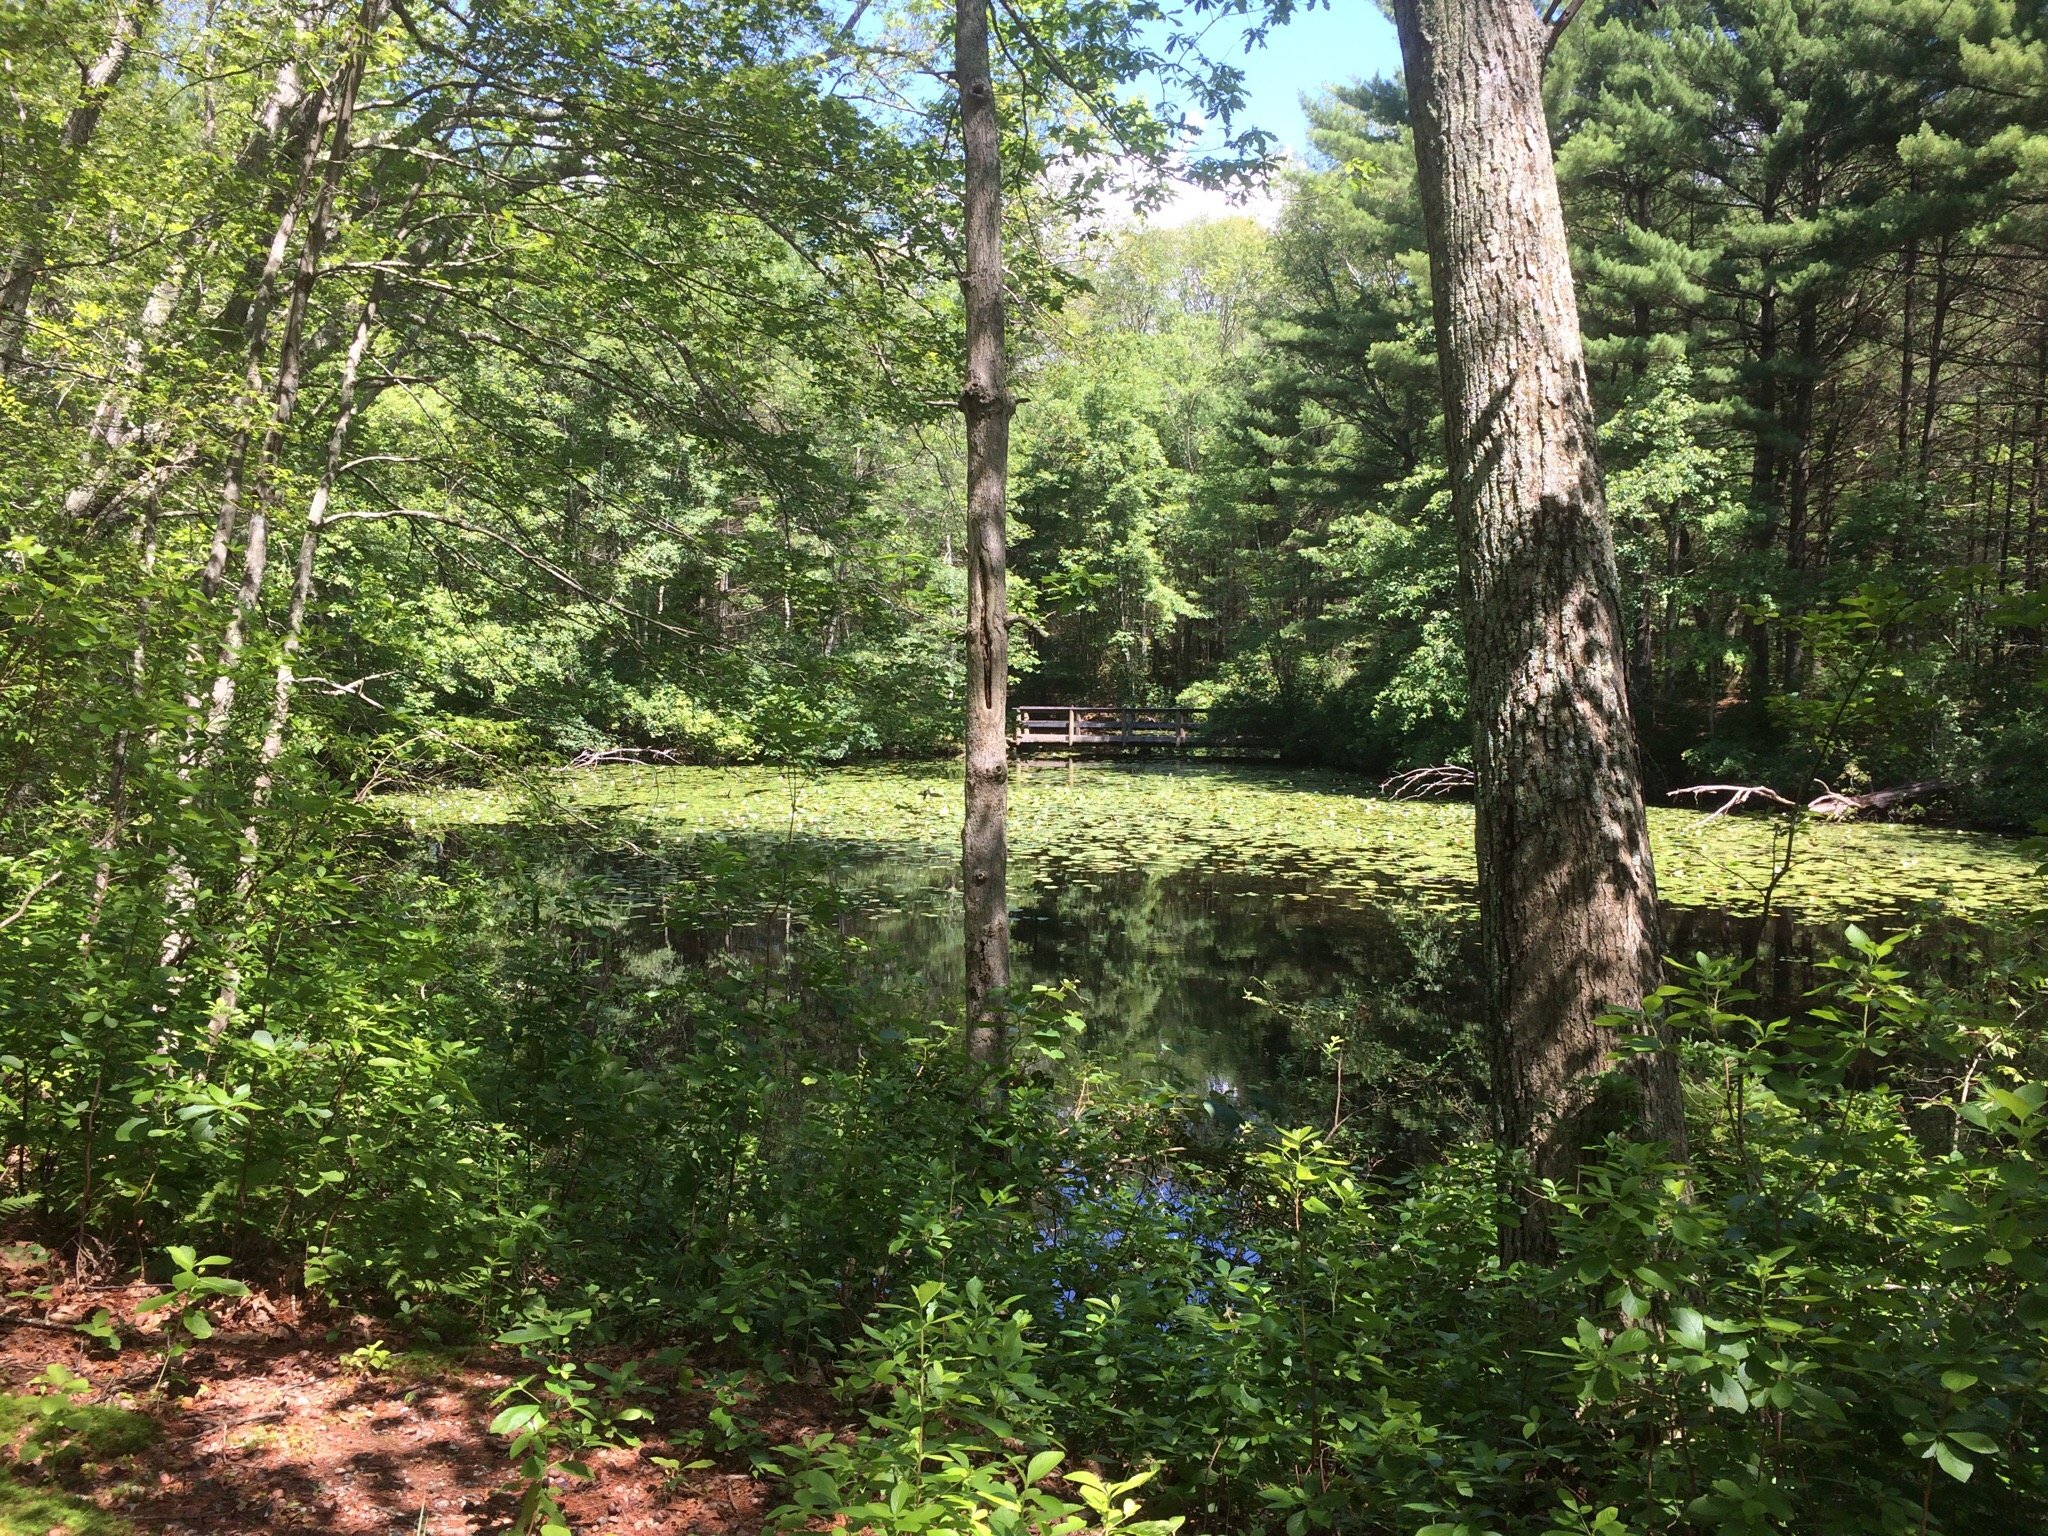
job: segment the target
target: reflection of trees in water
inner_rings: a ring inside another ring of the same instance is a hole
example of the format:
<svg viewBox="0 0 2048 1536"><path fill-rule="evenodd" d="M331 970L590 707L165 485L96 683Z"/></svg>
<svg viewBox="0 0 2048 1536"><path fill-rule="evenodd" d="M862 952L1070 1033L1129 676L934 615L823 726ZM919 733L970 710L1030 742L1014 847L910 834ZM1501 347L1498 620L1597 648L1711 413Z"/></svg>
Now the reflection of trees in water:
<svg viewBox="0 0 2048 1536"><path fill-rule="evenodd" d="M1013 885L1015 965L1019 985L1077 982L1088 1022L1087 1053L1096 1065L1210 1095L1226 1119L1248 1112L1283 1121L1328 1123L1336 1106L1337 1062L1323 1047L1331 1034L1347 1037L1345 1114L1353 1130L1389 1147L1380 1126L1404 1139L1439 1135L1469 1121L1475 1099L1473 1027L1476 1005L1466 925L1423 907L1360 906L1326 898L1307 880L1252 879L1228 869L1110 871L1047 864ZM924 976L941 1004L957 986L957 938L946 916L927 917L937 904L927 899L878 924L876 935L901 966ZM902 871L871 870L884 881L902 879Z"/></svg>
<svg viewBox="0 0 2048 1536"><path fill-rule="evenodd" d="M1343 906L1279 881L1251 883L1235 873L1197 870L1083 875L1050 880L1024 910L1017 928L1032 979L1074 978L1086 994L1090 1053L1097 1061L1218 1095L1272 1116L1296 1119L1322 1112L1332 1084L1319 1035L1303 1029L1300 1009L1319 1003L1337 1005L1362 1029L1380 1014L1427 1013L1440 1031L1451 1028L1447 1013L1463 1001L1417 973L1419 917L1386 909Z"/></svg>
<svg viewBox="0 0 2048 1536"><path fill-rule="evenodd" d="M1019 864L1012 882L1016 985L1079 983L1089 1059L1099 1066L1210 1095L1223 1120L1245 1114L1328 1126L1340 1109L1350 1135L1405 1162L1475 1122L1481 1112L1484 1075L1470 922L1442 911L1438 892L1332 893L1321 869L1251 875L1220 860L1204 867L1110 869L1051 861ZM648 1017L643 999L693 965L775 972L804 933L833 932L866 940L846 985L896 993L935 1016L953 1013L963 985L955 863L941 851L815 838L726 837L636 841L597 827L520 825L451 833L428 853L441 868L470 871L498 893L504 931L544 935L605 1028L647 1042L674 1022ZM1838 936L1776 922L1762 990L1782 1010L1812 983L1815 955L1838 947ZM1670 952L1743 953L1757 942L1753 917L1687 907L1663 915ZM829 1025L831 1006L817 1006L812 1026Z"/></svg>
<svg viewBox="0 0 2048 1536"><path fill-rule="evenodd" d="M1215 1096L1235 1111L1328 1123L1335 1078L1321 1044L1331 1032L1376 1040L1377 1078L1391 1080L1388 1051L1403 1061L1456 1035L1473 1015L1459 924L1421 910L1351 905L1324 897L1314 875L1252 878L1230 868L1114 871L1050 864L1021 870L1013 884L1017 986L1078 982L1094 1064ZM815 839L715 838L637 843L590 829L526 826L471 831L449 839L443 857L475 871L501 894L505 924L558 936L562 954L587 964L590 984L665 982L679 966L719 960L775 968L798 933L824 927L868 941L860 967L878 986L920 996L934 1015L954 1009L963 979L952 864L935 853ZM630 1031L634 988L628 985L605 1011Z"/></svg>

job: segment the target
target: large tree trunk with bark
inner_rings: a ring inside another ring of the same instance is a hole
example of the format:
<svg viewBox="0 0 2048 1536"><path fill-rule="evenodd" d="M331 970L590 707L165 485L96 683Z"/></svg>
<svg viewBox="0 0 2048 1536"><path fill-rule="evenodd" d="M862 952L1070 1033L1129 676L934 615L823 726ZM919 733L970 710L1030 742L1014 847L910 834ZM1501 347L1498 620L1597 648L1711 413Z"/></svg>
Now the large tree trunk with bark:
<svg viewBox="0 0 2048 1536"><path fill-rule="evenodd" d="M954 69L960 103L965 166L963 290L968 364L960 401L967 435L968 575L963 872L968 1046L976 1060L994 1061L1001 1049L1001 1001L1009 980L1009 928L1007 912L1007 681L1006 494L1009 424L1014 405L1006 379L999 139L989 60L988 0L957 0Z"/></svg>
<svg viewBox="0 0 2048 1536"><path fill-rule="evenodd" d="M1675 1067L1667 1052L1630 1061L1633 1088L1612 1105L1599 1087L1616 1062L1601 1014L1637 1004L1660 983L1655 890L1626 685L1614 555L1598 465L1572 277L1539 82L1547 30L1524 0L1398 0L1395 8L1411 100L1433 290L1465 618L1475 747L1477 850L1496 1132L1503 1144L1526 1150L1537 1178L1572 1179L1585 1140L1623 1119L1683 1150L1683 1124ZM1502 1235L1505 1256L1543 1258L1551 1250L1545 1206L1527 1196L1520 1226Z"/></svg>

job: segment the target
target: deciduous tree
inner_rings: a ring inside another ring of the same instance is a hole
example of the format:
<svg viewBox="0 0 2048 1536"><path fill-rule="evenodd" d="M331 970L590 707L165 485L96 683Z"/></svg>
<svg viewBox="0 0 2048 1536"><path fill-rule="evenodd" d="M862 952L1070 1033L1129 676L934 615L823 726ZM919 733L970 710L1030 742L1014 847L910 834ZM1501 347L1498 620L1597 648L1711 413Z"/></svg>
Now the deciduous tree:
<svg viewBox="0 0 2048 1536"><path fill-rule="evenodd" d="M1497 1136L1527 1153L1536 1178L1570 1180L1614 1054L1603 1014L1637 1004L1660 983L1655 885L1628 701L1616 576L1563 221L1540 86L1547 27L1521 0L1397 0L1395 10L1410 92L1425 232L1429 244L1453 506L1458 529L1477 787L1477 853ZM1684 1130L1674 1064L1663 1052L1631 1059L1640 1126L1683 1150ZM1539 1257L1548 1249L1541 1202L1532 1199L1502 1244L1508 1256Z"/></svg>

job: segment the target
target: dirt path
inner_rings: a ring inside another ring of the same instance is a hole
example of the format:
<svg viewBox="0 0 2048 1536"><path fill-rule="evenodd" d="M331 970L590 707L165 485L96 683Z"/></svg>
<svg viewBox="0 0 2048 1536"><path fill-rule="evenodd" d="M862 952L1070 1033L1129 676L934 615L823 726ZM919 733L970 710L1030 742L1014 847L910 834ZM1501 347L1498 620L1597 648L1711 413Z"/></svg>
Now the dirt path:
<svg viewBox="0 0 2048 1536"><path fill-rule="evenodd" d="M308 1531L330 1536L479 1536L508 1529L517 1510L518 1490L502 1439L488 1435L493 1398L524 1370L515 1358L487 1351L397 1355L373 1372L352 1351L383 1334L355 1319L295 1316L290 1306L253 1299L220 1311L220 1330L181 1359L166 1390L155 1388L162 1359L153 1339L136 1336L157 1322L132 1311L154 1288L86 1289L57 1286L38 1299L16 1284L0 1321L0 1391L48 1395L34 1384L53 1363L86 1376L93 1388L74 1402L144 1414L158 1429L153 1446L103 1461L15 1468L14 1489L74 1498L100 1513L29 1529L21 1514L0 1503L0 1534L91 1536L123 1530L178 1536L273 1536ZM593 1479L561 1481L578 1535L669 1532L673 1536L755 1536L773 1499L773 1490L739 1463L676 1471L655 1465L657 1455L687 1465L704 1454L690 1447L709 1398L686 1389L649 1402L657 1421L638 1450L601 1451L589 1458ZM817 1429L822 1405L817 1393L787 1392L756 1407L765 1443L781 1444ZM70 1327L105 1306L133 1342L118 1355L101 1351Z"/></svg>

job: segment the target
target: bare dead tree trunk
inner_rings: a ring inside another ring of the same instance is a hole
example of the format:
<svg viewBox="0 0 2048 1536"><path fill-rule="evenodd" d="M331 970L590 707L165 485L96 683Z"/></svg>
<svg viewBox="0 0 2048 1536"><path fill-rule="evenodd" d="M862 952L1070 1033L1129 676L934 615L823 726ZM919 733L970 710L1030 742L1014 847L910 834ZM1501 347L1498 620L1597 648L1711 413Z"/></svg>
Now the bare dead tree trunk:
<svg viewBox="0 0 2048 1536"><path fill-rule="evenodd" d="M968 575L963 873L968 1048L976 1061L993 1061L1001 1050L1000 1004L1009 982L1009 928L1007 912L1007 673L1006 498L1009 422L1014 406L1006 381L999 133L990 71L988 0L956 0L954 76L960 100L965 169L963 291L968 365L960 399L967 435Z"/></svg>
<svg viewBox="0 0 2048 1536"><path fill-rule="evenodd" d="M1466 630L1475 744L1477 847L1496 1136L1528 1154L1537 1177L1571 1181L1583 1146L1610 1107L1683 1153L1684 1131L1675 1065L1666 1052L1633 1061L1633 1104L1608 1106L1599 1085L1616 1062L1600 1015L1637 1004L1660 983L1655 886L1626 690L1614 554L1597 456L1573 284L1539 80L1546 30L1523 0L1396 0L1395 10L1411 96L1424 220L1430 256ZM1546 1208L1531 1192L1520 1225L1502 1234L1504 1256L1541 1259L1551 1251Z"/></svg>
<svg viewBox="0 0 2048 1536"><path fill-rule="evenodd" d="M54 177L30 214L29 227L0 279L0 378L9 375L20 364L34 293L47 256L45 245L58 214L77 179L78 166L95 133L107 99L129 61L145 22L155 9L154 0L117 6L109 39L101 54L83 71L79 101L68 114L58 142L60 162Z"/></svg>

